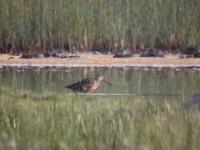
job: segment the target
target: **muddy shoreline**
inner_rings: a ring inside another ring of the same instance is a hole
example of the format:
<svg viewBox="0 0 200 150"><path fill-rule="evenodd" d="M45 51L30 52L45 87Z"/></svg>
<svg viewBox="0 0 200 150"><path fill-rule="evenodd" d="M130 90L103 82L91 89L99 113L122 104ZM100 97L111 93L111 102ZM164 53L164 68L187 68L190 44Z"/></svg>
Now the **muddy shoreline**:
<svg viewBox="0 0 200 150"><path fill-rule="evenodd" d="M193 68L200 69L200 59L198 58L185 58L181 59L178 55L166 55L165 57L161 58L152 58L154 57L143 58L136 56L128 58L113 58L113 55L94 54L90 53L83 53L85 54L80 54L80 58L63 58L65 59L57 58L39 58L27 59L23 59L18 56L16 56L5 54L1 54L0 57L0 68L7 67L40 67L38 68L51 67L65 68L74 67L129 67L142 68L146 67L155 68Z"/></svg>

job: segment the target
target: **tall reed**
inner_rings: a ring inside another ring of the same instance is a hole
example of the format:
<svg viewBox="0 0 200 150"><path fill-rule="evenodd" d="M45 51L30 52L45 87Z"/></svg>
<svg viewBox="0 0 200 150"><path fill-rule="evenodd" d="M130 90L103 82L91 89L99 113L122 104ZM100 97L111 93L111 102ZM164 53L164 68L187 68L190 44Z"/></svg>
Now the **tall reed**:
<svg viewBox="0 0 200 150"><path fill-rule="evenodd" d="M182 47L196 45L200 43L200 0L113 0L58 0L59 1L51 0L0 0L0 43L1 51L12 49L16 49L21 50L38 46L43 49L52 48L63 48L67 50L77 49L81 47L88 49L92 47L102 47L115 49L120 48L128 48L135 49L140 47L140 45L170 49L174 49Z"/></svg>

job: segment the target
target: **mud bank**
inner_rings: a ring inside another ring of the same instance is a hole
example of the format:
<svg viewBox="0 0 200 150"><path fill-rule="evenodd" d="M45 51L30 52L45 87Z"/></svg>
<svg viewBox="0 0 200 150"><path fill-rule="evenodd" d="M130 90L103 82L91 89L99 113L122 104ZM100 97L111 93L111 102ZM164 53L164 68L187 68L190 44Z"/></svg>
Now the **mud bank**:
<svg viewBox="0 0 200 150"><path fill-rule="evenodd" d="M161 58L150 58L152 57L147 58L137 57L138 56L127 58L113 58L113 55L108 55L85 53L87 54L82 54L81 53L80 58L66 58L62 59L56 58L45 58L23 59L18 57L20 56L4 55L0 55L0 67L31 67L137 67L135 68L142 67L164 68L195 68L200 69L200 59L196 58L186 58L182 59L177 55L166 55L165 57Z"/></svg>

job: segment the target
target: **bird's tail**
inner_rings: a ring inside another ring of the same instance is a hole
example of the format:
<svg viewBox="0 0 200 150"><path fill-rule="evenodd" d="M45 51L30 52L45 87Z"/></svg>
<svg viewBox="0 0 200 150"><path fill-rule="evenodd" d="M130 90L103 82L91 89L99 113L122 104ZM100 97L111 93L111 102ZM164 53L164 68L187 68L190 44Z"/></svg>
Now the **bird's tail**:
<svg viewBox="0 0 200 150"><path fill-rule="evenodd" d="M63 88L68 88L69 89L73 87L71 85L67 85Z"/></svg>
<svg viewBox="0 0 200 150"><path fill-rule="evenodd" d="M71 85L66 85L65 88L72 89L76 88L77 86L77 84L69 84Z"/></svg>

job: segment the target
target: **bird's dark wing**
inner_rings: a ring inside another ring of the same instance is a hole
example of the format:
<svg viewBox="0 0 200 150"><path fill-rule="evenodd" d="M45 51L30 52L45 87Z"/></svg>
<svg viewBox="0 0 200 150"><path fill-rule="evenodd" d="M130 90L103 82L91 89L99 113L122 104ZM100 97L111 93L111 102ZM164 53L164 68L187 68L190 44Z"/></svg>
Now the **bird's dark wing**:
<svg viewBox="0 0 200 150"><path fill-rule="evenodd" d="M94 83L94 79L83 79L81 82L82 85L85 85Z"/></svg>
<svg viewBox="0 0 200 150"><path fill-rule="evenodd" d="M83 79L81 82L82 88L85 92L86 91L92 87L95 81L94 79Z"/></svg>
<svg viewBox="0 0 200 150"><path fill-rule="evenodd" d="M80 81L73 84L67 85L68 86L64 87L72 90L76 92L87 92L89 88L90 89L92 87L95 81L94 79L84 79Z"/></svg>
<svg viewBox="0 0 200 150"><path fill-rule="evenodd" d="M74 91L81 91L81 82L80 81L66 86L64 87L70 89Z"/></svg>

